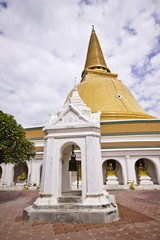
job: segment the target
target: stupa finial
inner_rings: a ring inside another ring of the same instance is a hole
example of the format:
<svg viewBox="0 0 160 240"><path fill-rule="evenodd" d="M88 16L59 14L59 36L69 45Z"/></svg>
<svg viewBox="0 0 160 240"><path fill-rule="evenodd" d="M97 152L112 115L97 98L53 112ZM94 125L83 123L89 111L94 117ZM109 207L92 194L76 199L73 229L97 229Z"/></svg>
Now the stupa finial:
<svg viewBox="0 0 160 240"><path fill-rule="evenodd" d="M77 91L77 84L76 81L77 83L76 78L75 76L74 86L74 90Z"/></svg>
<svg viewBox="0 0 160 240"><path fill-rule="evenodd" d="M111 72L109 68L107 66L101 49L96 33L94 27L94 25L92 25L92 30L90 39L88 49L85 65L84 69L82 73L82 77L86 70L91 69L91 70L95 70L109 72L109 73Z"/></svg>

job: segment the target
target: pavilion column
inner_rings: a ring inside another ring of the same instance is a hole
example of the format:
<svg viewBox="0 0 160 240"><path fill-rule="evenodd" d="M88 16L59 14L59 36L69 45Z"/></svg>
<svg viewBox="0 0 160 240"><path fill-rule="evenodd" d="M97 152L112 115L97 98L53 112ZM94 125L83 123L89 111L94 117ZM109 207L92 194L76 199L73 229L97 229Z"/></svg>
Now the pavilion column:
<svg viewBox="0 0 160 240"><path fill-rule="evenodd" d="M51 193L52 191L52 186L53 168L53 163L54 165L53 156L54 138L47 138L45 139L44 152L44 156L42 172L42 181L41 192L47 193ZM54 167L56 167L55 165Z"/></svg>
<svg viewBox="0 0 160 240"><path fill-rule="evenodd" d="M86 178L87 186L87 193L101 193L103 188L103 179L102 175L101 158L101 154L100 149L99 138L97 137L90 136L86 136L86 156L87 174L87 180Z"/></svg>

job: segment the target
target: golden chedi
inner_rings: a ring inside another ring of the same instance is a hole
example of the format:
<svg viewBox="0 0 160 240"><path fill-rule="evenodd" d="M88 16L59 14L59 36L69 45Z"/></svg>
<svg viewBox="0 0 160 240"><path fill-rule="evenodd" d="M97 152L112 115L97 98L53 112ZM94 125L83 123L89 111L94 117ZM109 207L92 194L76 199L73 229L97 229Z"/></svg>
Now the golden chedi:
<svg viewBox="0 0 160 240"><path fill-rule="evenodd" d="M128 119L155 119L155 117L148 115L138 103L135 99L130 91L122 82L122 81L117 79L118 74L111 73L110 69L107 66L94 28L93 27L92 31L89 44L86 61L84 69L82 73L82 77L81 81L77 86L79 94L82 99L91 110L93 114L94 113L102 110L101 121L111 120ZM71 95L73 90L72 90L68 96L66 102Z"/></svg>

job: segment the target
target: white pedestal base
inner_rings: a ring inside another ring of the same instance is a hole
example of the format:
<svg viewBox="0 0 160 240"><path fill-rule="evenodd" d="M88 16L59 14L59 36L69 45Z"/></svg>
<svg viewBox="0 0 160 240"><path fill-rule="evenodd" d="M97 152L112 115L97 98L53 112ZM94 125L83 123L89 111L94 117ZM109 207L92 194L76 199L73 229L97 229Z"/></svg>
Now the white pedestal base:
<svg viewBox="0 0 160 240"><path fill-rule="evenodd" d="M20 181L15 184L17 185L15 186L22 187L26 184L26 180L22 180L24 181Z"/></svg>
<svg viewBox="0 0 160 240"><path fill-rule="evenodd" d="M139 178L139 184L142 185L153 185L153 182L152 182L150 177L148 176L142 176L140 177Z"/></svg>
<svg viewBox="0 0 160 240"><path fill-rule="evenodd" d="M109 176L106 178L107 182L106 180L106 185L119 185L119 182L116 180L119 179L115 176Z"/></svg>

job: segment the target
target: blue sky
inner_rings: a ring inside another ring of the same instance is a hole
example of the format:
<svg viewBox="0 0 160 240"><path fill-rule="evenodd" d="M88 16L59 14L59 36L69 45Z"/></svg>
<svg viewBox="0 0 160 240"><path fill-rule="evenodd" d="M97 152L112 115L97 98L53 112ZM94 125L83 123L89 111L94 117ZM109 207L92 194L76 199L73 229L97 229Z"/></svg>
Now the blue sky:
<svg viewBox="0 0 160 240"><path fill-rule="evenodd" d="M69 0L71 1L63 0L59 1L51 0L36 0L32 1L24 0L0 0L0 109L9 114L14 115L17 121L25 127L43 125L48 119L50 114L55 114L63 105L68 94L73 87L75 77L79 83L81 74L84 67L88 44L93 24L94 26L107 64L113 73L118 73L118 77L131 91L142 107L150 114L160 118L160 10L160 0Z"/></svg>

